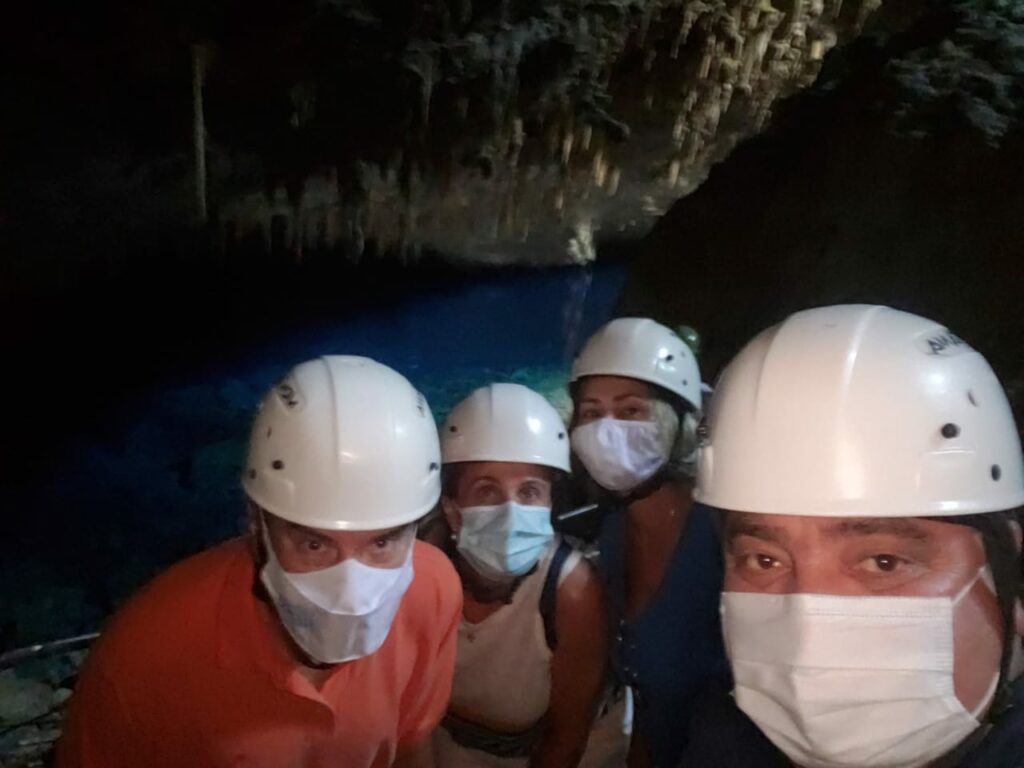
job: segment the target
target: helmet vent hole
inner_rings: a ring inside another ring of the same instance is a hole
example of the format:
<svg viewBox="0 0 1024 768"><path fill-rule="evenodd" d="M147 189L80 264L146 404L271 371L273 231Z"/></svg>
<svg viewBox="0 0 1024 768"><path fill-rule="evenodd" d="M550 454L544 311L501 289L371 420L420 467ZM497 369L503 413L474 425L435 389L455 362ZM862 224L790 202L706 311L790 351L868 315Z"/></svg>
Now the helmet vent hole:
<svg viewBox="0 0 1024 768"><path fill-rule="evenodd" d="M960 430L959 426L953 423L947 423L942 426L941 431L942 436L947 439L952 439L960 435Z"/></svg>
<svg viewBox="0 0 1024 768"><path fill-rule="evenodd" d="M972 391L968 389L967 394L967 398L971 405L978 407L978 403Z"/></svg>
<svg viewBox="0 0 1024 768"><path fill-rule="evenodd" d="M438 470L439 466L437 462L432 462L429 464L428 471L429 471L433 472Z"/></svg>
<svg viewBox="0 0 1024 768"><path fill-rule="evenodd" d="M559 432L556 439L563 440L565 439L565 433L563 432Z"/></svg>
<svg viewBox="0 0 1024 768"><path fill-rule="evenodd" d="M665 359L666 362L670 362L674 359L674 355L670 354L666 356Z"/></svg>
<svg viewBox="0 0 1024 768"><path fill-rule="evenodd" d="M284 463L281 459L277 459L272 462L272 468L276 470L280 470L284 469Z"/></svg>
<svg viewBox="0 0 1024 768"><path fill-rule="evenodd" d="M682 382L683 385L686 386L688 385L688 381L687 379L683 379Z"/></svg>
<svg viewBox="0 0 1024 768"><path fill-rule="evenodd" d="M1001 467L997 464L992 464L990 471L993 481L999 481L1001 477Z"/></svg>

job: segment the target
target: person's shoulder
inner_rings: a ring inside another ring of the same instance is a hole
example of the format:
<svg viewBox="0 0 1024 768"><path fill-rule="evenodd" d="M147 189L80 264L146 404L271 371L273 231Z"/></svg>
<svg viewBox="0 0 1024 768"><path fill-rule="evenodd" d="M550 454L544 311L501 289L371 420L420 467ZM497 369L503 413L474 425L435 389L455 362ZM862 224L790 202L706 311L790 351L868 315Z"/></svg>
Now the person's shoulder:
<svg viewBox="0 0 1024 768"><path fill-rule="evenodd" d="M223 587L232 565L249 556L244 539L235 539L201 552L175 564L157 576L137 593L115 614L102 633L95 652L115 658L127 659L152 655L167 645L169 638L174 638L177 648L185 647L192 637L201 636L215 619Z"/></svg>
<svg viewBox="0 0 1024 768"><path fill-rule="evenodd" d="M604 588L601 580L594 566L577 551L574 550L567 560L566 568L558 582L557 591L557 609L559 614L578 615L595 613L603 610Z"/></svg>
<svg viewBox="0 0 1024 768"><path fill-rule="evenodd" d="M217 586L223 583L232 565L250 556L246 539L236 538L207 549L178 562L159 574L132 598L123 610L128 614L138 613L144 614L153 610L161 611L164 607L216 603L218 596Z"/></svg>
<svg viewBox="0 0 1024 768"><path fill-rule="evenodd" d="M1024 678L1017 680L1013 687L1014 697L1014 706L1000 717L978 745L958 764L959 768L1020 768L1021 758L1024 754Z"/></svg>
<svg viewBox="0 0 1024 768"><path fill-rule="evenodd" d="M688 744L680 765L689 768L716 768L727 765L732 768L782 768L789 763L748 717L737 706L730 690L722 681L710 679L696 691L692 701Z"/></svg>
<svg viewBox="0 0 1024 768"><path fill-rule="evenodd" d="M430 544L417 540L414 545L413 559L414 579L409 589L413 594L417 605L427 607L442 614L461 611L462 588L460 579L450 560L441 550Z"/></svg>

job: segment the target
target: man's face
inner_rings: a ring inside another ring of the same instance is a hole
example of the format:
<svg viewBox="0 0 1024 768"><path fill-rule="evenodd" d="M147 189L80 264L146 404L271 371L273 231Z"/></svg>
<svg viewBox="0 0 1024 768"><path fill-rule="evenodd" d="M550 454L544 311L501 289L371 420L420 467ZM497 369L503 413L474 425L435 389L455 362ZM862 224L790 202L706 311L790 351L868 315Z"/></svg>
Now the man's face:
<svg viewBox="0 0 1024 768"><path fill-rule="evenodd" d="M804 593L856 596L881 596L954 597L972 581L987 561L979 535L970 527L916 518L829 518L728 512L725 519L726 591L771 594ZM1003 628L996 597L983 580L977 580L954 609L954 679L956 695L969 712L982 702L1000 666Z"/></svg>

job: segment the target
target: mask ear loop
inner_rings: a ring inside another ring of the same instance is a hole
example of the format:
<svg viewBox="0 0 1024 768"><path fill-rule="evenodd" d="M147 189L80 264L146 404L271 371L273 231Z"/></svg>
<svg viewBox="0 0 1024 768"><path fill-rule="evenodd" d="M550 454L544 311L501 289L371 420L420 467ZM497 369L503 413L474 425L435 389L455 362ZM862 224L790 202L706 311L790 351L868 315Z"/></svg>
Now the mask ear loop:
<svg viewBox="0 0 1024 768"><path fill-rule="evenodd" d="M997 597L997 587L990 566L988 561L978 569L975 577L963 587L952 600L952 605L956 607L979 581L986 586L993 595ZM979 715L985 711L992 703L999 688L1003 673L1001 666L993 676L991 683L979 703L970 713L973 718L980 721Z"/></svg>
<svg viewBox="0 0 1024 768"><path fill-rule="evenodd" d="M1004 625L1003 651L1000 667L1000 681L988 719L996 719L1012 709L1014 698L1009 674L1016 637L1014 615L1016 602L1020 595L1022 583L1021 566L1021 556L1016 547L1008 514L985 515L989 520L980 528L988 559L996 587L996 595Z"/></svg>
<svg viewBox="0 0 1024 768"><path fill-rule="evenodd" d="M1014 645L1017 641L1014 618L1015 605L1020 596L1024 581L1022 554L1017 550L1010 521L1016 512L1012 511L960 516L929 518L943 522L959 524L974 528L981 535L987 558L987 564L994 582L996 596L1004 626L1002 655L995 695L986 719L993 722L1003 716L1014 707L1014 696L1009 672L1013 657Z"/></svg>

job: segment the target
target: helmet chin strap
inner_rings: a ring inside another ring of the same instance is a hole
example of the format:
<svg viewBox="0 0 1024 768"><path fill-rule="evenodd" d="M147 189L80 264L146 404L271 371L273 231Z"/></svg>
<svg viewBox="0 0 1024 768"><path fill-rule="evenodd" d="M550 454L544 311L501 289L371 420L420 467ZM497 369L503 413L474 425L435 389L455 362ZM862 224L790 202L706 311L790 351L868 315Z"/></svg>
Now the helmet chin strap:
<svg viewBox="0 0 1024 768"><path fill-rule="evenodd" d="M648 498L668 483L677 478L675 474L666 463L653 475L625 494L621 494L605 491L608 497L612 499L621 506L628 507L634 503Z"/></svg>

